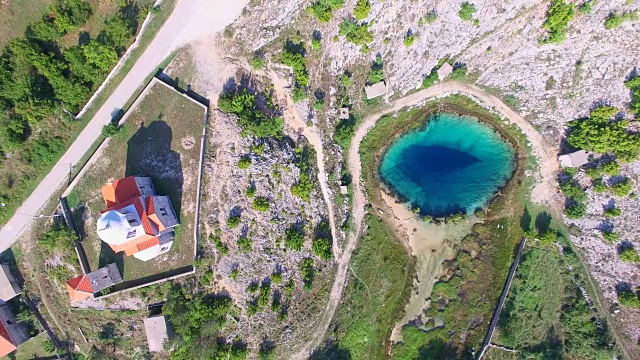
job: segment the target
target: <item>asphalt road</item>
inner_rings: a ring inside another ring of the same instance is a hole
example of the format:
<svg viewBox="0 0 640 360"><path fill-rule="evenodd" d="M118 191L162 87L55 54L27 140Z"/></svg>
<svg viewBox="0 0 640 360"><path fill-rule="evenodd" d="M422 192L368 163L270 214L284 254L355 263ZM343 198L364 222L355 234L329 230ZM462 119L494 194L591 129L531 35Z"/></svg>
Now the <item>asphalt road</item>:
<svg viewBox="0 0 640 360"><path fill-rule="evenodd" d="M0 230L0 252L9 248L33 222L46 221L35 217L57 191L69 181L70 168L78 163L100 136L102 127L110 122L113 115L126 104L148 75L156 71L160 63L174 50L186 42L222 29L238 15L247 1L193 0L179 0L174 10L147 48L124 79L102 106L62 157L22 205L18 209L15 215ZM211 13L215 11L214 16L206 17L202 14Z"/></svg>

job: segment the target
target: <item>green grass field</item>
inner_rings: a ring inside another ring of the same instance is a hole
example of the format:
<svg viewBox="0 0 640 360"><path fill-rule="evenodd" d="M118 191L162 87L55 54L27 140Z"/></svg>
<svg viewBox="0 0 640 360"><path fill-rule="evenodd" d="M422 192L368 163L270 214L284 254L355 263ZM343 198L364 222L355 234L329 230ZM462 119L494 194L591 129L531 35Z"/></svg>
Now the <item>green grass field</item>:
<svg viewBox="0 0 640 360"><path fill-rule="evenodd" d="M11 40L23 36L28 25L38 20L45 15L50 4L53 3L53 0L9 0L0 4L0 48L4 48Z"/></svg>
<svg viewBox="0 0 640 360"><path fill-rule="evenodd" d="M124 268L123 277L125 281L132 281L190 265L193 260L195 203L197 190L197 179L200 151L199 140L203 129L204 109L185 98L173 90L157 83L133 111L120 131L115 135L99 159L79 182L71 197L82 206L77 207L75 217L83 220L80 227L86 235L83 244L92 270L114 261ZM177 230L176 240L170 252L157 259L146 262L119 254L114 254L108 246L98 239L94 223L105 206L100 194L100 188L107 182L130 175L151 176L158 194L169 195L181 222Z"/></svg>

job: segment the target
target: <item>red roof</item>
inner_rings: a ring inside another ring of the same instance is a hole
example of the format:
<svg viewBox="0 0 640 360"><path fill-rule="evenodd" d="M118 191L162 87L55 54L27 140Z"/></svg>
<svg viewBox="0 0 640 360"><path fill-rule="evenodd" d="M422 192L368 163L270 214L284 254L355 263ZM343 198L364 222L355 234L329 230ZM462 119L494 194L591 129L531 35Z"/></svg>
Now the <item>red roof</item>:
<svg viewBox="0 0 640 360"><path fill-rule="evenodd" d="M3 321L0 321L0 358L12 352L17 349L13 340L8 330L5 326Z"/></svg>
<svg viewBox="0 0 640 360"><path fill-rule="evenodd" d="M107 206L108 207L118 206L123 203L129 200L140 196L141 195L134 176L130 176L122 179L116 180L109 184L102 187L101 192Z"/></svg>
<svg viewBox="0 0 640 360"><path fill-rule="evenodd" d="M138 251L142 251L152 247L159 244L160 243L158 238L156 237L154 237L138 244L137 245Z"/></svg>
<svg viewBox="0 0 640 360"><path fill-rule="evenodd" d="M88 275L81 275L67 281L66 283L69 294L72 302L77 301L83 300L89 297L93 294L93 290L90 284Z"/></svg>

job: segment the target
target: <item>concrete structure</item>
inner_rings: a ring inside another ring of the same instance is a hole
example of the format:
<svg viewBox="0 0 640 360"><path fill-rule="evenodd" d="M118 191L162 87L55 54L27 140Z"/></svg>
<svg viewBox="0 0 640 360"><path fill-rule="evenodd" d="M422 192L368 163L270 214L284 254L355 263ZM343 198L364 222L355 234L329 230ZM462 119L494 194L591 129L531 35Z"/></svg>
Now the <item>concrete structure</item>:
<svg viewBox="0 0 640 360"><path fill-rule="evenodd" d="M160 315L143 319L150 353L151 352L161 352L165 350L163 344L166 340L170 340L174 335L170 324L165 316Z"/></svg>
<svg viewBox="0 0 640 360"><path fill-rule="evenodd" d="M14 278L8 265L3 263L0 267L0 304L10 300L21 293L21 289L15 278Z"/></svg>
<svg viewBox="0 0 640 360"><path fill-rule="evenodd" d="M349 118L349 108L344 107L339 109L339 119L342 120L348 120Z"/></svg>
<svg viewBox="0 0 640 360"><path fill-rule="evenodd" d="M386 94L387 90L386 83L382 81L375 84L365 87L365 91L367 99L371 99L376 98L385 94Z"/></svg>
<svg viewBox="0 0 640 360"><path fill-rule="evenodd" d="M437 74L438 72L438 77L440 80L444 80L446 77L450 76L453 71L453 66L451 65L447 62L446 62L438 69Z"/></svg>
<svg viewBox="0 0 640 360"><path fill-rule="evenodd" d="M344 195L348 194L348 187L343 185L341 186L340 187L340 192L343 196Z"/></svg>
<svg viewBox="0 0 640 360"><path fill-rule="evenodd" d="M129 176L104 186L101 190L107 208L99 218L97 222L97 232L99 237L113 249L115 253L124 251L127 256L132 255L140 260L147 261L169 251L173 243L174 237L174 228L179 224L171 202L168 196L157 196L150 177L135 177Z"/></svg>
<svg viewBox="0 0 640 360"><path fill-rule="evenodd" d="M570 168L579 167L588 163L588 158L587 154L585 150L580 150L575 152L567 154L561 155L558 157L561 167L565 168L569 167Z"/></svg>
<svg viewBox="0 0 640 360"><path fill-rule="evenodd" d="M119 282L123 281L122 277L116 265L112 263L93 272L75 277L66 283L68 292L72 302L83 300Z"/></svg>

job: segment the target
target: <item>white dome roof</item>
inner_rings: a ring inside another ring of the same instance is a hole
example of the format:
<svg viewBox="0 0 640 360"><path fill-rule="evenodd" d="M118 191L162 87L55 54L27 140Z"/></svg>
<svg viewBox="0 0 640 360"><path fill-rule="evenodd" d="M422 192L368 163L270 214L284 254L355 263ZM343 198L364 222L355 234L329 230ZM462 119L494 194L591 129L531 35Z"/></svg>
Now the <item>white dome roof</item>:
<svg viewBox="0 0 640 360"><path fill-rule="evenodd" d="M102 214L97 221L97 232L100 239L109 244L118 245L129 241L143 234L144 230L140 224L140 220L134 206L130 206L119 210L112 210ZM133 230L136 234L129 235Z"/></svg>

